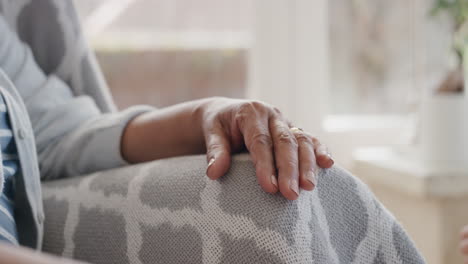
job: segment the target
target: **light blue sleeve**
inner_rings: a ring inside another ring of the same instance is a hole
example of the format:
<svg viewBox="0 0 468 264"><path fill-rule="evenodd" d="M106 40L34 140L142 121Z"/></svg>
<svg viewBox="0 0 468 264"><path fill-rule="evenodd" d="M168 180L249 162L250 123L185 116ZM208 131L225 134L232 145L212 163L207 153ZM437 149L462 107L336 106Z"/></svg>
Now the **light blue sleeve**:
<svg viewBox="0 0 468 264"><path fill-rule="evenodd" d="M33 129L35 137L42 179L50 179L74 176L117 167L126 164L121 155L120 144L122 134L129 120L141 113L151 110L152 108L144 106L133 107L121 112L103 114L96 105L93 99L88 96L74 96L67 84L53 74L47 75L42 71L35 61L30 48L19 40L18 36L9 29L2 16L0 18L0 66L11 80L19 92L26 106Z"/></svg>

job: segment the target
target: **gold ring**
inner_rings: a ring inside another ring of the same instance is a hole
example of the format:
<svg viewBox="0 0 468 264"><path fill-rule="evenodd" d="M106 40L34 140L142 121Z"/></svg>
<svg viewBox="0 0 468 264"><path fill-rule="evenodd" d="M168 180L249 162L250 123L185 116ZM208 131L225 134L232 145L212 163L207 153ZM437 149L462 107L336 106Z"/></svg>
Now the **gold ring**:
<svg viewBox="0 0 468 264"><path fill-rule="evenodd" d="M292 127L291 126L290 131L294 133L300 133L304 131L300 128L296 127Z"/></svg>

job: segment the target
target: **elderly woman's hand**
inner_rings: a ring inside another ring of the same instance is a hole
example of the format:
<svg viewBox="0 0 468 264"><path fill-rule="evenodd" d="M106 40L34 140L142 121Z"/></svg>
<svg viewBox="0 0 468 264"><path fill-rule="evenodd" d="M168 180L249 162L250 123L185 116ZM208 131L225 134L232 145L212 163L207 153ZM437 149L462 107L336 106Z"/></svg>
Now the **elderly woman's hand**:
<svg viewBox="0 0 468 264"><path fill-rule="evenodd" d="M279 190L286 198L293 200L298 197L300 188L311 191L317 183L317 167L328 168L334 164L326 148L314 137L291 125L278 109L263 102L220 98L205 104L202 113L202 123L207 151L208 168L207 173L209 178L216 179L224 175L229 170L231 153L239 151L246 147L250 154L255 165L257 178L262 188L269 193L274 193Z"/></svg>
<svg viewBox="0 0 468 264"><path fill-rule="evenodd" d="M318 167L329 168L334 164L325 146L321 145L317 139L297 128L292 127L283 115L275 108L262 102L222 98L217 97L193 101L146 113L138 116L128 124L122 137L121 151L123 156L127 161L135 163L176 156L193 154L206 152L208 164L207 174L210 179L217 179L225 174L229 170L231 154L242 150L246 148L250 153L254 162L259 183L265 191L272 193L279 191L287 198L293 200L298 197L300 188L311 191L317 183L316 175Z"/></svg>

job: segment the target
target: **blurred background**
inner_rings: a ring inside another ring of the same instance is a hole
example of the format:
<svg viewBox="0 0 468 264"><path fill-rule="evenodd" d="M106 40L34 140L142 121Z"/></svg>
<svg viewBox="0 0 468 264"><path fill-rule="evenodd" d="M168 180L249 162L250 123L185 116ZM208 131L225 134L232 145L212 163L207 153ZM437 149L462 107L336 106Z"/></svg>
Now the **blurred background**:
<svg viewBox="0 0 468 264"><path fill-rule="evenodd" d="M468 17L468 0L257 0L75 0L84 30L96 54L117 104L121 108L143 103L162 107L189 100L211 96L261 99L276 105L299 126L310 131L325 141L339 163L367 182L383 202L404 224L430 263L462 263L457 247L459 227L468 222L468 171L462 164L467 164L462 137L467 126L459 123L466 117L464 93L454 92L435 98L443 103L430 101L441 87L454 87L463 82L460 60L464 59L453 48L458 31L463 31L464 19ZM461 156L461 160L448 160L420 154L429 148L431 153L449 151ZM437 113L446 113L427 124L420 112L424 106ZM463 146L461 152L454 151L451 144ZM426 138L437 143L423 147ZM437 131L439 127L448 127L445 131ZM462 131L453 136L452 131Z"/></svg>
<svg viewBox="0 0 468 264"><path fill-rule="evenodd" d="M450 69L451 59L450 52L451 34L449 20L443 14L436 17L429 14L434 1L430 0L351 0L331 0L308 4L312 10L304 15L306 22L291 22L291 18L300 17L294 13L294 3L272 2L266 5L260 1L236 0L201 0L196 2L187 0L81 0L76 2L86 34L93 46L118 106L122 108L135 104L143 103L162 107L189 100L215 95L242 98L246 97L267 98L290 115L299 115L287 110L297 103L293 98L288 106L283 102L275 102L284 98L280 93L273 100L256 90L272 90L273 86L258 88L253 87L254 64L267 64L271 62L292 67L300 62L285 62L282 57L301 52L313 62L309 75L314 76L314 67L322 67L320 76L306 84L310 90L319 90L321 108L305 108L302 112L316 112L311 120L320 120L329 131L340 135L345 130L352 132L369 127L369 131L361 131L365 142L357 141L349 147L350 142L332 147L342 162L348 164L350 152L356 145L399 144L408 140L408 135L387 137L389 133L407 126L407 117L417 109L418 98L424 90L434 89ZM290 38L293 43L302 35L310 34L313 38L312 46L298 48L281 44L284 38ZM279 75L288 75L285 71L275 69L256 78L266 85ZM268 59L255 59L252 50L266 50L277 46L272 55L267 54ZM296 27L295 23L307 26L292 39L291 32L283 26ZM292 76L284 84L283 90L294 90ZM256 34L259 30L274 32L275 37ZM315 131L318 125L314 124L312 130L319 135L323 131ZM307 116L303 122L309 123ZM376 130L381 128L377 137Z"/></svg>
<svg viewBox="0 0 468 264"><path fill-rule="evenodd" d="M127 82L133 83L135 79L118 79L121 70L145 83L138 88L157 96L126 99L116 94L119 106L124 107L134 103L144 102L164 106L190 99L211 95L246 96L248 56L253 38L255 10L251 0L202 0L196 2L185 0L81 0L76 1L87 35L96 48L110 86L120 92L122 87L128 87ZM336 0L329 0L327 10L327 25L320 34L329 38L330 52L330 92L333 98L329 103L332 114L405 114L418 93L417 78L424 74L431 77L432 82L442 78L447 70L449 48L451 39L450 27L443 17L429 17L429 8L434 1ZM424 35L421 30L431 32Z"/></svg>
<svg viewBox="0 0 468 264"><path fill-rule="evenodd" d="M80 0L76 2L81 16L86 34L96 50L97 55L119 107L123 108L136 103L145 103L162 107L193 99L217 95L236 97L245 97L247 73L247 55L250 45L252 1L244 0L204 0L200 1L176 0Z"/></svg>

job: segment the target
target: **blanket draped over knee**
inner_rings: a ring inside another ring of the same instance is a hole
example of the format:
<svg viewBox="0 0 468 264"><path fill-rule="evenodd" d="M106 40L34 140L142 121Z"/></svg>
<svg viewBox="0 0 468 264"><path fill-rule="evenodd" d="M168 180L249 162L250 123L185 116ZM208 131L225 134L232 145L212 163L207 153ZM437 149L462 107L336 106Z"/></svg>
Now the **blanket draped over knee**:
<svg viewBox="0 0 468 264"><path fill-rule="evenodd" d="M394 218L375 198L365 185L338 166L320 172L318 187L312 192L303 191L297 201L288 201L279 195L271 195L263 192L257 183L253 166L247 155L235 156L230 172L218 181L211 181L205 176L206 162L204 156L197 156L169 159L43 184L43 190L46 219L43 251L96 263L328 263L425 263L412 242ZM90 95L103 113L116 110L93 55L87 47L71 0L0 0L0 12L31 50L37 63L45 74L52 74L69 85L74 95Z"/></svg>
<svg viewBox="0 0 468 264"><path fill-rule="evenodd" d="M235 156L229 173L217 181L211 181L205 176L206 162L204 156L196 156L168 159L115 170L97 173L84 177L51 182L44 185L44 200L46 216L44 250L52 253L95 263L420 263L425 263L413 243L396 220L376 199L363 183L338 166L320 171L318 187L312 192L302 191L298 201L289 201L278 194L274 195L263 192L257 182L254 168L248 154Z"/></svg>

